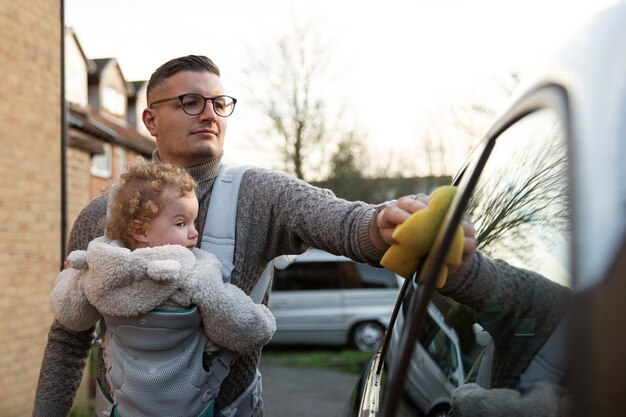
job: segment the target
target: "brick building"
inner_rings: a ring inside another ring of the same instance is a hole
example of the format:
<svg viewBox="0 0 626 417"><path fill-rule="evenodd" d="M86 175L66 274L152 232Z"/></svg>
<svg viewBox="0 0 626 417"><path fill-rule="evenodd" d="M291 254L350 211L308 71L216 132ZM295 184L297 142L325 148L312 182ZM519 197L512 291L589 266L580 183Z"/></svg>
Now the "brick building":
<svg viewBox="0 0 626 417"><path fill-rule="evenodd" d="M92 60L85 56L73 32L62 28L62 0L33 0L26 2L0 0L0 143L0 277L0 417L30 417L41 362L52 317L49 306L49 295L63 258L65 243L73 221L83 206L119 175L125 162L139 155L149 156L155 147L155 141L137 128L138 115L145 104L141 96L146 83L126 81L115 59ZM79 401L87 396L84 387L77 397ZM63 113L63 86L67 105Z"/></svg>
<svg viewBox="0 0 626 417"><path fill-rule="evenodd" d="M88 59L84 54L78 38L69 27L65 32L65 53L66 95L68 114L68 142L66 171L67 191L67 234L71 229L72 223L84 205L106 189L111 180L118 179L126 163L140 155L149 158L156 145L155 141L150 137L141 120L141 113L145 105L145 81L127 82L115 58Z"/></svg>
<svg viewBox="0 0 626 417"><path fill-rule="evenodd" d="M51 319L48 300L54 277L59 270L61 247L61 119L61 37L60 0L34 0L26 2L0 0L0 100L0 246L0 369L0 414L4 417L21 417L30 415L41 360Z"/></svg>

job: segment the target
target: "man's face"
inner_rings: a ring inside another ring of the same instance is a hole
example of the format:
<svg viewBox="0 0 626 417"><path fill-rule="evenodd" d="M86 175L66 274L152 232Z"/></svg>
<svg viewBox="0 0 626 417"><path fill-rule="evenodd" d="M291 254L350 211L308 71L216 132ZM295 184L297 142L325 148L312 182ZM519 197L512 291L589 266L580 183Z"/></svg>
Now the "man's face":
<svg viewBox="0 0 626 417"><path fill-rule="evenodd" d="M211 101L207 101L205 110L197 116L191 116L182 111L179 99L154 105L152 109L144 109L143 120L150 133L156 138L159 156L164 161L183 167L188 167L200 164L222 153L227 123L226 118L215 115ZM189 93L196 93L206 97L214 97L225 93L220 79L217 75L207 72L197 72L183 71L174 75L152 90L150 96L150 102Z"/></svg>

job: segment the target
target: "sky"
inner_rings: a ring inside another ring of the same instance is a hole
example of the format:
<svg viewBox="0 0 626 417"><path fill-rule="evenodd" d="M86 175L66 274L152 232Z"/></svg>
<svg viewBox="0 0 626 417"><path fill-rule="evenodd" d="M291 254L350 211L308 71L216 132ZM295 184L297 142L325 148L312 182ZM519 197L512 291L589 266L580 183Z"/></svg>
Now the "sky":
<svg viewBox="0 0 626 417"><path fill-rule="evenodd" d="M484 105L499 113L507 102L502 86L510 82L510 73L531 74L578 25L596 11L615 0L388 0L384 2L368 0L131 0L64 0L65 24L74 29L88 58L116 57L127 80L147 80L157 67L171 58L189 54L208 55L220 67L226 93L238 98L237 110L230 118L226 138L225 159L226 163L248 163L276 169L276 155L251 144L264 142L264 135L260 134L261 117L249 94L250 78L246 74L281 35L290 32L296 24L312 26L329 43L331 58L325 96L348 103L351 116L367 134L367 143L372 155L384 155L389 152L417 155L425 129L435 123L448 124L452 108L459 106ZM456 157L462 160L467 147L453 144L459 151ZM381 102L395 103L392 111L382 107Z"/></svg>

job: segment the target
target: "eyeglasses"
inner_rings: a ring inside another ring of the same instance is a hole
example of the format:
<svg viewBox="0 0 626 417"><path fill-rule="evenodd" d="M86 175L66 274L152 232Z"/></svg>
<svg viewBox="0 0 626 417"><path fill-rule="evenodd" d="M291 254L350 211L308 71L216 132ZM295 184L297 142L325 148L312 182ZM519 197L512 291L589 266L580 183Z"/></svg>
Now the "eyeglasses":
<svg viewBox="0 0 626 417"><path fill-rule="evenodd" d="M173 97L162 99L155 101L148 106L151 108L156 104L162 103L170 101L179 100L182 109L187 115L194 116L201 114L205 110L207 101L211 101L214 112L219 116L224 117L230 116L233 112L237 101L235 98L225 95L221 95L214 97L205 97L199 94L193 93L189 93Z"/></svg>

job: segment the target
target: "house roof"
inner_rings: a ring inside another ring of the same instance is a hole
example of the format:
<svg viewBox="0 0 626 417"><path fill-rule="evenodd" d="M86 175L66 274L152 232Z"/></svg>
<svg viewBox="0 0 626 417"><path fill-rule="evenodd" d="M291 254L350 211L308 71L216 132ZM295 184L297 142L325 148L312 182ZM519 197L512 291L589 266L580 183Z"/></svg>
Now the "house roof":
<svg viewBox="0 0 626 417"><path fill-rule="evenodd" d="M128 81L128 83L133 87L130 89L134 95L136 95L143 87L147 85L148 81L146 80L136 80L134 81Z"/></svg>
<svg viewBox="0 0 626 417"><path fill-rule="evenodd" d="M65 29L66 36L69 35L72 39L76 46L77 46L78 50L86 64L88 71L92 72L96 70L96 65L92 60L87 57L77 36L73 28L67 26Z"/></svg>
<svg viewBox="0 0 626 417"><path fill-rule="evenodd" d="M102 73L110 67L115 66L119 72L123 80L125 79L122 71L116 58L97 58L92 60L95 68L89 72L88 79L89 84L99 84ZM129 85L125 82L125 86L128 91Z"/></svg>
<svg viewBox="0 0 626 417"><path fill-rule="evenodd" d="M84 108L71 102L68 117L69 127L80 131L100 140L118 145L133 150L146 157L151 157L152 153L156 147L156 143L152 138L146 137L130 126L124 126L120 124L112 119L94 112L91 108Z"/></svg>

